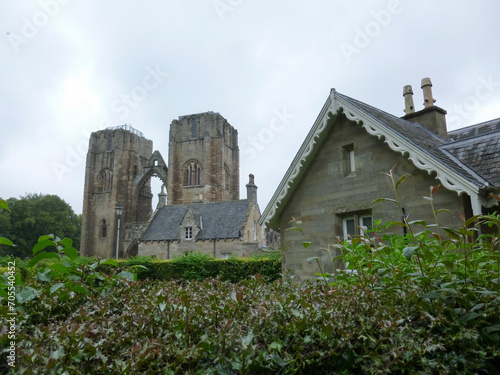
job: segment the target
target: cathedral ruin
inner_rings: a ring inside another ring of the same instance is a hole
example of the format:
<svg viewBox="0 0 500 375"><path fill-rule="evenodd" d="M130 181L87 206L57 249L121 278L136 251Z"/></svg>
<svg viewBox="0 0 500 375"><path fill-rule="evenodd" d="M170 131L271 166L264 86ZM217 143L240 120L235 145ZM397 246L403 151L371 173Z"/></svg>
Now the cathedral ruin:
<svg viewBox="0 0 500 375"><path fill-rule="evenodd" d="M81 254L87 256L98 256L104 258L124 258L138 254L155 256L166 259L184 255L193 251L205 253L221 258L232 256L244 256L257 251L265 243L261 227L258 223L260 212L257 200L257 187L251 174L247 186L247 199L240 199L238 131L222 116L214 111L180 117L171 123L169 136L168 165L159 151L153 151L153 142L145 138L142 133L128 125L109 128L91 133L86 165L82 221ZM152 176L158 177L163 183L157 206L153 213L151 183ZM123 209L119 216L116 210L120 205Z"/></svg>

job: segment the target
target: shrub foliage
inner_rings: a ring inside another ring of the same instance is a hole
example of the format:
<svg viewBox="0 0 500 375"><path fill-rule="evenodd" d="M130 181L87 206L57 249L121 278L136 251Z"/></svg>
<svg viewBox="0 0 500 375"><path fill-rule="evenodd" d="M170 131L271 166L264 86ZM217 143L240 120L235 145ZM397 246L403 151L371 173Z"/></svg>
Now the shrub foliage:
<svg viewBox="0 0 500 375"><path fill-rule="evenodd" d="M499 251L500 215L495 214L463 219L459 229L440 227L438 218L441 211L433 208L433 197L439 187L431 187L428 199L435 215L433 224L420 221L381 224L377 222L366 234L343 242L334 242L328 249L333 263L342 260L347 266L333 275L320 272L316 283L296 285L286 276L269 283L275 273L275 258L261 265L259 261L217 261L198 254L166 263L138 257L125 262L78 262L70 240L43 235L33 250L32 264L51 261L25 280L16 274L18 325L16 343L18 356L15 370L6 366L5 353L0 363L0 371L14 373L97 374L349 374L353 373L450 374L497 374L500 367L500 255ZM406 237L385 233L391 225L402 225L408 230ZM0 289L0 297L4 310L7 282L6 274ZM394 180L393 169L389 172L395 191L407 176ZM493 234L481 235L478 229L481 225L490 227ZM314 243L304 238L304 253L314 248ZM5 349L9 342L6 334L2 333L0 344ZM266 276L249 276L257 269ZM44 251L48 247L56 247L57 253ZM398 204L397 199L380 199ZM307 261L321 263L313 256Z"/></svg>

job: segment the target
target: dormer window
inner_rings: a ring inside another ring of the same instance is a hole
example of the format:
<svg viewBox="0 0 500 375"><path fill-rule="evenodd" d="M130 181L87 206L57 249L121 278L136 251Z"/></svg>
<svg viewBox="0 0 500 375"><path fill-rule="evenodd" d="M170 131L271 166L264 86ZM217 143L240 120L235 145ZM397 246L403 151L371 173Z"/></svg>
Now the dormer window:
<svg viewBox="0 0 500 375"><path fill-rule="evenodd" d="M185 227L185 240L191 240L192 238L192 227Z"/></svg>

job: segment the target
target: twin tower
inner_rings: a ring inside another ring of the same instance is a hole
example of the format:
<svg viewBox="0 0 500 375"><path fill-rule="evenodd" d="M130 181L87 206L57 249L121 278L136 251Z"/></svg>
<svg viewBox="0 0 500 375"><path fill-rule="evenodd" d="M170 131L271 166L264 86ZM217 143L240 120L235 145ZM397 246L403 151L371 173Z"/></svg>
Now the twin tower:
<svg viewBox="0 0 500 375"><path fill-rule="evenodd" d="M159 151L153 151L153 142L145 138L142 133L127 125L110 128L92 133L90 138L86 166L82 220L81 254L87 256L114 257L117 253L120 258L137 254L139 237L152 213L152 195L150 179L154 176L160 178L167 191L167 205L189 204L195 202L209 202L232 201L239 199L239 159L238 132L219 113L207 112L193 115L182 116L172 122L170 126L168 158L168 166ZM124 207L119 217L121 226L119 231L116 206Z"/></svg>

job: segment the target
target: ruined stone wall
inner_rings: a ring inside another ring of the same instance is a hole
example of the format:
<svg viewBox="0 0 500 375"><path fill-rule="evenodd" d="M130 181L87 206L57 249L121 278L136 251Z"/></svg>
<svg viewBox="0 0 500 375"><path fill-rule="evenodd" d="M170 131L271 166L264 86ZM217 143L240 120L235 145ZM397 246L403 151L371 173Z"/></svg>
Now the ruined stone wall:
<svg viewBox="0 0 500 375"><path fill-rule="evenodd" d="M148 180L141 189L141 193L136 194L137 189L134 185L134 176L146 165L152 152L152 141L130 131L118 128L112 130L108 129L92 133L89 142L89 149L87 157L84 191L84 205L82 215L82 229L81 254L87 256L97 255L106 258L115 256L116 247L117 219L115 208L119 203L124 207L121 219L121 226L129 222L137 222L139 218L148 218L151 214L151 192ZM106 229L103 230L104 222ZM119 250L123 253L123 249Z"/></svg>
<svg viewBox="0 0 500 375"><path fill-rule="evenodd" d="M170 129L169 152L169 168L168 204L185 204L200 200L206 202L234 200L239 199L239 154L237 132L220 114L211 112L181 117L171 123ZM197 174L191 174L192 181L186 181L186 172L189 165L195 165L200 168L201 176L197 179Z"/></svg>

